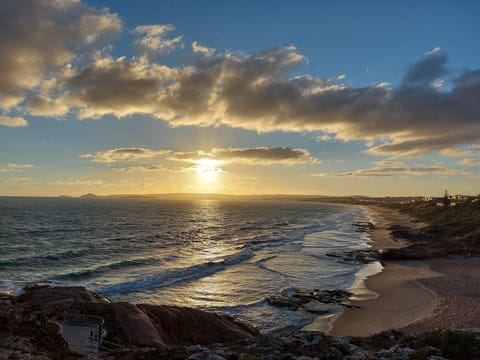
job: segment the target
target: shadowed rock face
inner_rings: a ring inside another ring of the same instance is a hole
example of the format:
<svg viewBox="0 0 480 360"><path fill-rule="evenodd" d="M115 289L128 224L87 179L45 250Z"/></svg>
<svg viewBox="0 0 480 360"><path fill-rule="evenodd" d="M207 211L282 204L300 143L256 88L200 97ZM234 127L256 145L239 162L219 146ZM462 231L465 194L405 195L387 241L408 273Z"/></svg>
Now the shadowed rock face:
<svg viewBox="0 0 480 360"><path fill-rule="evenodd" d="M177 345L225 343L250 338L259 334L257 330L230 317L184 307L142 304L136 305L124 302L111 303L105 298L82 287L31 286L25 289L25 293L12 299L13 306L10 312L15 314L15 326L21 326L22 321L32 321L42 313L53 319L62 317L64 311L100 316L104 318L107 332L114 335L113 340L125 346L152 347L163 349Z"/></svg>
<svg viewBox="0 0 480 360"><path fill-rule="evenodd" d="M105 326L119 344L126 347L109 354L107 358L124 360L135 359L228 359L249 358L273 360L281 358L302 359L336 359L348 357L366 359L393 358L397 359L422 358L441 355L443 350L439 348L443 336L441 331L422 334L406 334L391 330L366 338L346 338L338 339L318 333L297 331L289 334L261 335L256 330L229 317L182 307L141 304L137 305L121 302L113 303L81 287L67 287L36 286L27 288L25 294L15 297L0 294L0 359L10 358L43 360L53 358L77 359L82 357L68 352L61 337L42 330L35 321L29 320L41 312L49 311L49 317L62 316L65 310L105 317ZM464 332L450 333L461 340L467 338L480 344L480 330L476 329L470 335ZM479 348L472 342L465 359L480 358ZM326 295L335 296L340 294L332 293Z"/></svg>
<svg viewBox="0 0 480 360"><path fill-rule="evenodd" d="M113 303L116 321L122 330L128 343L140 346L161 347L175 345L197 344L206 345L214 343L225 343L248 338L260 334L255 329L239 322L228 316L211 313L184 307L156 305L143 304L135 305L127 303Z"/></svg>
<svg viewBox="0 0 480 360"><path fill-rule="evenodd" d="M108 299L101 296L80 286L72 287L56 287L48 285L35 285L26 288L24 294L20 295L15 298L15 303L19 305L25 305L35 309L41 309L43 310L57 304L64 305L76 302L105 303L109 303Z"/></svg>

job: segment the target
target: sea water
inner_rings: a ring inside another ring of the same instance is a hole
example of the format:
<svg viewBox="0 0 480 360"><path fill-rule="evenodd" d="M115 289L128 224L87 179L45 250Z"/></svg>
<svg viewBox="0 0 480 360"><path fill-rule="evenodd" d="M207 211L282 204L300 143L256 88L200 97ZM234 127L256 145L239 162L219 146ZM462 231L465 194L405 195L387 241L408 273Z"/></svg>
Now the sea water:
<svg viewBox="0 0 480 360"><path fill-rule="evenodd" d="M6 198L0 198L0 290L18 294L26 284L45 283L60 285L81 285L104 295L113 301L127 301L136 303L174 304L229 314L250 323L265 332L301 326L311 321L313 315L307 312L273 307L265 300L270 295L290 294L297 289L301 290L349 288L355 280L355 274L366 265L325 255L368 248L369 237L367 233L358 232L352 222L371 220L361 207L310 202L187 200L83 198Z"/></svg>

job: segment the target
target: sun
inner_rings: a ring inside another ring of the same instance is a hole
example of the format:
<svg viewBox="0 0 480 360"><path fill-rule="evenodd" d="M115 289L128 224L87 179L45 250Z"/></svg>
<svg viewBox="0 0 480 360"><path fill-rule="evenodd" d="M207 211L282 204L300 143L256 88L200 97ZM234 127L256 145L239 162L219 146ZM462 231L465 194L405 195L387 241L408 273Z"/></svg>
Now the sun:
<svg viewBox="0 0 480 360"><path fill-rule="evenodd" d="M195 162L195 166L192 167L192 170L200 176L203 181L208 182L213 182L217 180L218 174L226 172L218 166L224 162L219 160L209 159L201 159L196 161Z"/></svg>

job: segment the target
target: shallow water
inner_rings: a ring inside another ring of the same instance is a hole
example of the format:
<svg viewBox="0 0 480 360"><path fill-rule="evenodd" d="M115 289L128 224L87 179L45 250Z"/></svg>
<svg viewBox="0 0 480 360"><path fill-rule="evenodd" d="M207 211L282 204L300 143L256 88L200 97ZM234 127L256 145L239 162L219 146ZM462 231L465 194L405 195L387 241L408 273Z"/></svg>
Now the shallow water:
<svg viewBox="0 0 480 360"><path fill-rule="evenodd" d="M348 288L354 283L355 275L364 265L344 262L340 259L324 256L329 253L368 248L369 234L356 232L351 222L371 220L360 207L304 202L235 201L200 200L196 201L172 201L152 199L75 199L53 198L0 198L0 291L20 292L26 283L41 282L63 285L82 285L99 292L114 300L183 305L227 313L253 324L263 331L272 331L308 323L312 318L311 314L272 307L264 300L267 296L282 293L287 294L299 290Z"/></svg>

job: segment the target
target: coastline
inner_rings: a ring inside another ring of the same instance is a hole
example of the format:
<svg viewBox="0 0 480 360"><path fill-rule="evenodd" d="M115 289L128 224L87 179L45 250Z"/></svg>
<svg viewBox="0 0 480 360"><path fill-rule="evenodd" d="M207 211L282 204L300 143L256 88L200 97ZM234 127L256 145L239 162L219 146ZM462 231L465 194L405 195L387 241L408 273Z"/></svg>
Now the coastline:
<svg viewBox="0 0 480 360"><path fill-rule="evenodd" d="M411 217L393 210L370 206L356 205L366 212L371 222L375 224L375 229L369 232L371 249L377 251L388 249L400 248L408 245L407 241L403 239L393 239L390 235L390 226L399 224L413 228L420 228L425 225L416 221ZM353 305L362 307L368 301L373 301L379 297L379 292L384 290L369 284L370 280L384 271L384 266L378 261L367 264L359 271L355 274L355 278L352 285L347 290L353 294L349 299ZM320 331L330 335L338 329L343 322L345 317L344 313L357 313L350 309L337 307L336 311L331 314L318 316L313 318L312 322L302 327L302 331ZM347 331L350 327L347 322L345 325Z"/></svg>
<svg viewBox="0 0 480 360"><path fill-rule="evenodd" d="M433 330L439 328L480 327L480 258L466 258L462 256L451 256L453 257L419 260L405 260L385 261L383 270L367 278L364 283L355 284L352 288L354 294L350 302L360 308L346 309L337 316L328 332L332 336L369 336L388 329L399 329L416 332ZM398 225L418 229L424 225L408 215L389 209L374 207L364 207L370 214L377 227L371 233L372 249L380 251L405 247L409 244L406 240L394 239L389 228L393 225ZM366 296L357 296L354 290L364 287Z"/></svg>

